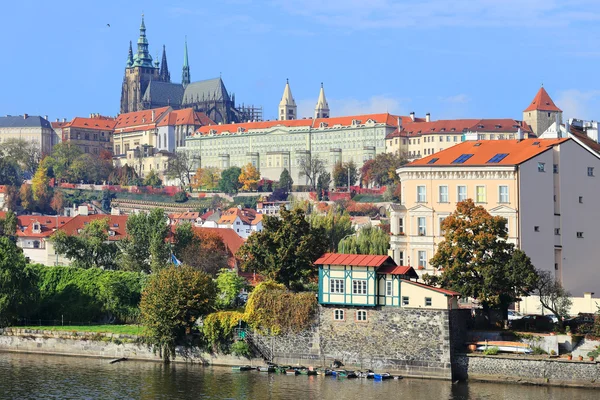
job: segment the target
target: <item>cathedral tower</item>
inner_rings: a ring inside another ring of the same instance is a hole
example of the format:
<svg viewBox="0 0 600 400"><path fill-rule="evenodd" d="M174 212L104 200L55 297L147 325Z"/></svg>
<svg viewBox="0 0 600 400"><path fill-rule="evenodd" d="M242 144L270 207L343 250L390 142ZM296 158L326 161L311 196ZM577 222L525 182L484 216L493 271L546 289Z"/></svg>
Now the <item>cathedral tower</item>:
<svg viewBox="0 0 600 400"><path fill-rule="evenodd" d="M562 110L557 107L546 91L543 86L539 90L531 103L523 112L523 121L530 125L534 134L538 136L542 135L553 123L558 121L559 126L562 122Z"/></svg>
<svg viewBox="0 0 600 400"><path fill-rule="evenodd" d="M294 98L293 98L289 84L289 80L286 79L286 85L283 94L282 98L279 104L279 120L292 120L297 119L297 107Z"/></svg>
<svg viewBox="0 0 600 400"><path fill-rule="evenodd" d="M159 68L152 63L152 58L148 49L148 41L146 37L146 29L144 21L144 17L142 14L142 19L140 27L140 35L137 42L137 51L134 56L130 41L130 44L123 82L120 109L120 113L142 110L142 98L148 85L151 80L160 80L159 75ZM165 60L167 55L163 53Z"/></svg>
<svg viewBox="0 0 600 400"><path fill-rule="evenodd" d="M185 41L184 56L184 61L182 71L182 84L185 88L190 82L190 71L188 61L188 60L187 39L186 37Z"/></svg>
<svg viewBox="0 0 600 400"><path fill-rule="evenodd" d="M315 110L315 119L320 118L329 118L330 112L330 111L324 92L323 83L321 83L321 87L319 96L317 104Z"/></svg>
<svg viewBox="0 0 600 400"><path fill-rule="evenodd" d="M167 60L166 55L166 50L164 44L163 47L163 51L162 58L160 66L160 71L159 73L160 81L164 82L169 83L171 82L170 78L170 74L168 68Z"/></svg>

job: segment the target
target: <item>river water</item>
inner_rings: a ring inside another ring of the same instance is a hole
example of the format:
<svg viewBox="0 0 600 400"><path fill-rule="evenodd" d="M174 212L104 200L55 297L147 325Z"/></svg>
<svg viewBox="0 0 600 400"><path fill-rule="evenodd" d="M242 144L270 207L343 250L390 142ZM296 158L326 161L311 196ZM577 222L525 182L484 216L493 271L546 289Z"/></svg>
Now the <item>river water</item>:
<svg viewBox="0 0 600 400"><path fill-rule="evenodd" d="M26 354L0 353L0 399L257 399L313 399L358 400L375 399L379 400L398 399L422 400L439 399L490 399L494 400L511 399L546 400L562 399L575 400L600 399L600 392L594 390L540 387L508 384L470 383L453 384L445 381L409 379L379 382L361 379L349 380L337 380L331 377L311 376L291 376L249 372L235 372L226 367L204 367L196 365L174 364L167 366L158 363L129 361L109 365L109 360Z"/></svg>

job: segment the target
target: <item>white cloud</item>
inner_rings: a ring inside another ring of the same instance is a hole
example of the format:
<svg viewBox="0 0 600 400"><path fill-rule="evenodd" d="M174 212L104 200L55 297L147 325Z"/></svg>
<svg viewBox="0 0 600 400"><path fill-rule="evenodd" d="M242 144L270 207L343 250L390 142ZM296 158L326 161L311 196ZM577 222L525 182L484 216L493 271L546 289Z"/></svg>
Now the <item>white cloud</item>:
<svg viewBox="0 0 600 400"><path fill-rule="evenodd" d="M600 90L593 90L583 91L576 89L569 89L558 93L558 95L555 102L557 106L563 110L563 121L569 118L588 119L598 120L600 116L598 113L600 106Z"/></svg>
<svg viewBox="0 0 600 400"><path fill-rule="evenodd" d="M397 98L384 95L377 95L364 100L353 98L335 99L337 98L327 98L330 109L331 116L342 116L388 112L394 114L408 114L407 109L404 105L410 102L410 99ZM304 99L297 101L298 115L299 118L308 117L313 117L317 99Z"/></svg>

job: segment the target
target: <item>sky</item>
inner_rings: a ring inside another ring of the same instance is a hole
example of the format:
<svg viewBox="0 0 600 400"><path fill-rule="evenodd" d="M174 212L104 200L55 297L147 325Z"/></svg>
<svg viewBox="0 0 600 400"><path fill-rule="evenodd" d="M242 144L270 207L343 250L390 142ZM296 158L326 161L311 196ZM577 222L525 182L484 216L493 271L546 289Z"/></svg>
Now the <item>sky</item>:
<svg viewBox="0 0 600 400"><path fill-rule="evenodd" d="M3 20L0 26L0 115L48 115L51 120L98 113L117 116L129 41L137 42L142 12L144 16L151 55L156 60L165 44L172 81L180 83L184 41L187 36L192 81L222 76L229 93L235 93L236 102L263 107L265 119L275 119L287 77L301 117L312 117L322 81L333 116L386 112L408 115L413 110L419 117L429 112L433 119L466 118L522 118L522 110L528 106L542 83L566 118L600 119L600 84L597 71L600 60L600 2L596 0L272 0L164 1L38 1L22 0L3 3Z"/></svg>

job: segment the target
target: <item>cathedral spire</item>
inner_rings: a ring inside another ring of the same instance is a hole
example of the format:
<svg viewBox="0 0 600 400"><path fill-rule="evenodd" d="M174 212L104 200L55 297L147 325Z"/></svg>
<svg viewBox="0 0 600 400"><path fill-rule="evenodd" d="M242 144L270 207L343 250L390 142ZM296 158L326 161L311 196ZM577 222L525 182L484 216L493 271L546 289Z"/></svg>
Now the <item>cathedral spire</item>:
<svg viewBox="0 0 600 400"><path fill-rule="evenodd" d="M190 82L190 73L188 61L187 39L187 36L185 40L184 55L184 61L182 73L182 84L183 86L187 86Z"/></svg>
<svg viewBox="0 0 600 400"><path fill-rule="evenodd" d="M329 114L330 110L327 101L325 97L323 83L321 83L321 87L319 96L315 110L315 118L329 118Z"/></svg>
<svg viewBox="0 0 600 400"><path fill-rule="evenodd" d="M163 45L163 50L159 76L161 81L170 83L170 74L168 68L167 60L166 51L165 45Z"/></svg>
<svg viewBox="0 0 600 400"><path fill-rule="evenodd" d="M136 55L134 59L134 66L138 66L150 68L154 68L152 62L152 58L149 52L148 47L148 41L146 37L146 29L144 20L144 16L142 13L142 19L140 27L140 35L137 42L137 51Z"/></svg>
<svg viewBox="0 0 600 400"><path fill-rule="evenodd" d="M129 45L128 55L127 59L126 68L129 68L133 66L133 54L132 47L132 43L130 40Z"/></svg>
<svg viewBox="0 0 600 400"><path fill-rule="evenodd" d="M291 91L288 78L286 82L282 98L279 104L279 120L288 120L297 119L297 107Z"/></svg>

